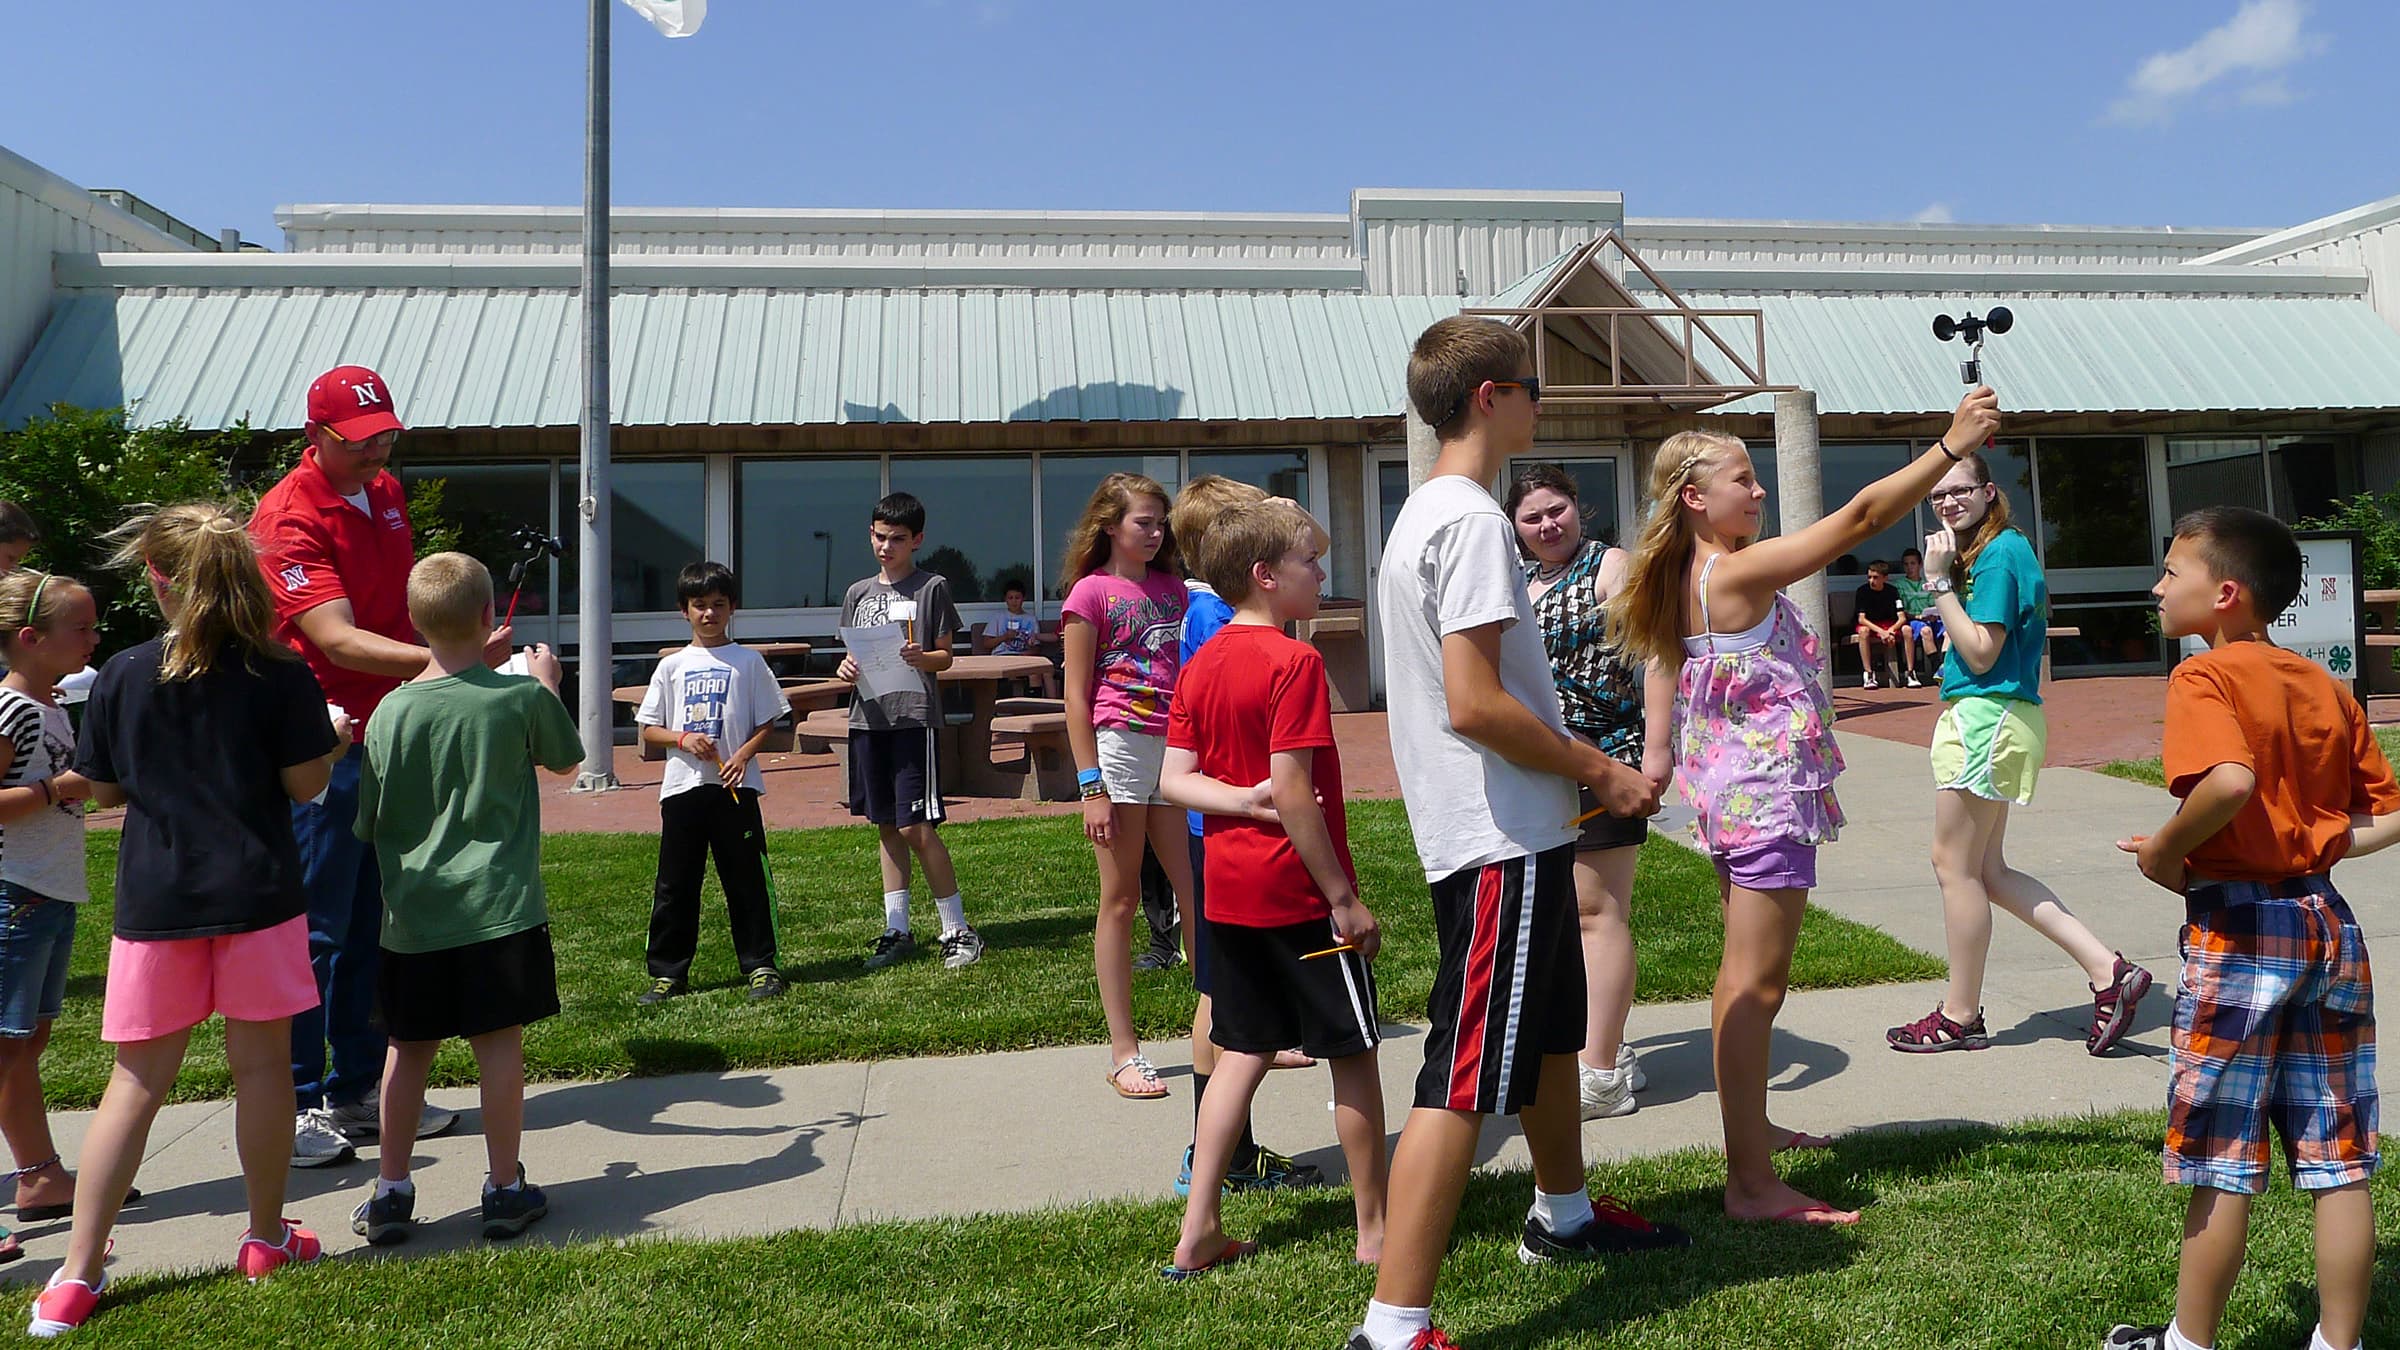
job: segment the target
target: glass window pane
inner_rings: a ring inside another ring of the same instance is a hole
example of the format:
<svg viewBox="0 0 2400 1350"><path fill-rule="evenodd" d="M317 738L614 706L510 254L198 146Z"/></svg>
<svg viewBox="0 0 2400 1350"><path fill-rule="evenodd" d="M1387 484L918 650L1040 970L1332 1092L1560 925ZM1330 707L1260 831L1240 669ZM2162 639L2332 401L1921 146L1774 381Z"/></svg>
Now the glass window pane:
<svg viewBox="0 0 2400 1350"><path fill-rule="evenodd" d="M837 605L850 582L874 569L867 542L870 514L882 494L880 460L871 458L736 461L736 566L746 608L823 607Z"/></svg>
<svg viewBox="0 0 2400 1350"><path fill-rule="evenodd" d="M1308 457L1304 450L1258 452L1196 451L1187 456L1191 476L1214 473L1257 486L1273 495L1287 497L1313 510L1309 490Z"/></svg>
<svg viewBox="0 0 2400 1350"><path fill-rule="evenodd" d="M2338 502L2361 492L2360 458L2356 445L2348 437L2328 436L2270 437L2268 444L2276 514L2288 523L2330 515Z"/></svg>
<svg viewBox="0 0 2400 1350"><path fill-rule="evenodd" d="M2051 568L2146 566L2154 561L2149 533L2150 510L2147 445L2142 437L2066 438L2045 436L2038 445L2041 486L2040 519L2044 563Z"/></svg>
<svg viewBox="0 0 2400 1350"><path fill-rule="evenodd" d="M698 461L617 461L611 465L612 509L612 611L620 614L676 611L675 579L683 566L704 559L705 515L704 466ZM579 573L573 538L568 538L569 552L560 567L560 612L578 612ZM576 520L577 471L569 465L559 476L559 520L571 526Z"/></svg>
<svg viewBox="0 0 2400 1350"><path fill-rule="evenodd" d="M927 514L926 540L916 559L921 568L948 577L957 604L999 599L1006 580L1031 581L1033 561L1034 490L1031 458L1020 455L998 456L894 457L891 464L892 490L911 492L924 503Z"/></svg>
<svg viewBox="0 0 2400 1350"><path fill-rule="evenodd" d="M1535 456L1512 459L1509 464L1510 479L1529 465L1546 462L1558 465L1575 481L1577 492L1577 505L1585 536L1613 547L1622 541L1618 502L1617 460L1613 457L1552 459ZM1505 503L1507 490L1505 486L1501 500Z"/></svg>
<svg viewBox="0 0 2400 1350"><path fill-rule="evenodd" d="M1062 597L1056 575L1063 559L1065 543L1099 483L1110 474L1122 472L1145 474L1172 494L1179 490L1178 454L1171 451L1158 454L1042 454L1040 484L1045 577L1038 593L1054 600Z"/></svg>
<svg viewBox="0 0 2400 1350"><path fill-rule="evenodd" d="M1780 533L1779 501L1780 497L1776 463L1776 449L1772 442L1760 442L1747 445L1757 479L1767 490L1767 497L1762 504L1761 537L1772 536ZM1649 503L1645 501L1642 508L1647 512Z"/></svg>
<svg viewBox="0 0 2400 1350"><path fill-rule="evenodd" d="M525 463L403 464L394 466L403 483L411 487L430 479L444 482L442 515L460 529L459 549L485 563L494 576L497 608L504 614L510 604L511 573L529 554L511 538L517 529L530 528L545 534L553 533L551 463L542 461ZM527 566L516 612L519 619L550 614L551 559L544 557Z"/></svg>
<svg viewBox="0 0 2400 1350"><path fill-rule="evenodd" d="M1380 514L1381 538L1387 539L1409 492L1408 467L1405 462L1381 461L1377 466L1378 507Z"/></svg>
<svg viewBox="0 0 2400 1350"><path fill-rule="evenodd" d="M2243 436L2229 437L2169 437L2167 441L2167 461L2172 464L2257 455L2260 447L2259 438Z"/></svg>
<svg viewBox="0 0 2400 1350"><path fill-rule="evenodd" d="M2130 603L2089 607L2069 606L2055 609L2049 621L2054 626L2080 628L2080 636L2054 639L2050 648L2053 669L2156 663L2161 659L2155 603Z"/></svg>
<svg viewBox="0 0 2400 1350"><path fill-rule="evenodd" d="M2254 453L2228 458L2175 462L2171 440L2167 477L2171 518L2205 506L2240 506L2263 511L2269 506L2266 496L2262 457L2255 453L2255 442L2250 443Z"/></svg>
<svg viewBox="0 0 2400 1350"><path fill-rule="evenodd" d="M1822 505L1828 513L1845 504L1870 483L1903 467L1910 457L1910 447L1903 443L1826 443L1819 448L1822 471ZM1913 513L1836 560L1828 570L1829 576L1864 576L1867 564L1878 559L1897 565L1902 551L1921 542L1922 536Z"/></svg>

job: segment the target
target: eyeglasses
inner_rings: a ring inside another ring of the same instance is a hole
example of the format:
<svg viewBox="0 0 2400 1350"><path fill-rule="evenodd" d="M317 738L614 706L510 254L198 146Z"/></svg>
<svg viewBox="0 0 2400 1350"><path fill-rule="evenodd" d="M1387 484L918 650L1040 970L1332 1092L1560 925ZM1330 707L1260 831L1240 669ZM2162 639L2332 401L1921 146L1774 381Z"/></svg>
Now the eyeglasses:
<svg viewBox="0 0 2400 1350"><path fill-rule="evenodd" d="M329 425L320 423L317 428L337 444L355 444L364 447L380 447L388 450L396 445L400 434L398 430L387 430L355 441L340 434Z"/></svg>
<svg viewBox="0 0 2400 1350"><path fill-rule="evenodd" d="M1937 505L1949 500L1970 498L1989 484L1978 484L1969 486L1943 489L1937 488L1928 495L1929 503Z"/></svg>
<svg viewBox="0 0 2400 1350"><path fill-rule="evenodd" d="M1523 390L1531 403L1538 404L1541 398L1541 385L1538 379L1529 377L1519 380L1491 381L1494 390L1514 388Z"/></svg>

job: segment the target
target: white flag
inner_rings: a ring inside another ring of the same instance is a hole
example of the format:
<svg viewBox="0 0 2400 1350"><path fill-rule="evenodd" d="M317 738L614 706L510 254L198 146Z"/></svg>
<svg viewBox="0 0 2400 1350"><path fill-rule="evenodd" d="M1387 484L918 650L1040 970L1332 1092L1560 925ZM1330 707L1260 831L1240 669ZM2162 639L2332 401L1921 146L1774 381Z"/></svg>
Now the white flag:
<svg viewBox="0 0 2400 1350"><path fill-rule="evenodd" d="M707 0L624 0L669 39L693 36L701 27L706 15Z"/></svg>

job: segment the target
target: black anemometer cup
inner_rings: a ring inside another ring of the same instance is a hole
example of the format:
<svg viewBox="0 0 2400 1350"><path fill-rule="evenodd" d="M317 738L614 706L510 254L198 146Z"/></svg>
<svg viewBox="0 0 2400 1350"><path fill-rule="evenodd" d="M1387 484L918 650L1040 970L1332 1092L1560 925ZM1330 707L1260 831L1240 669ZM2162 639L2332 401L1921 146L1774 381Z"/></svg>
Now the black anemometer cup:
<svg viewBox="0 0 2400 1350"><path fill-rule="evenodd" d="M1971 387L1981 382L1980 352L1986 334L2006 334L2013 325L2013 314L2006 306L1994 306L1981 319L1969 310L1963 319L1956 320L1945 314L1936 315L1932 323L1932 330L1938 341L1948 342L1957 336L1970 346L1970 356L1960 363L1962 382Z"/></svg>

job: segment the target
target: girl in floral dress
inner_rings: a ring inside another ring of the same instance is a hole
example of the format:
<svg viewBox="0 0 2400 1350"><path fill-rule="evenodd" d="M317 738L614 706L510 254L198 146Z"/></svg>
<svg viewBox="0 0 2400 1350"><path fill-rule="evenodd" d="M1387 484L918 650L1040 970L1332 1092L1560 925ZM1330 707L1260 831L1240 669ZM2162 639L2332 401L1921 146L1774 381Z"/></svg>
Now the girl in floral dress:
<svg viewBox="0 0 2400 1350"><path fill-rule="evenodd" d="M1645 772L1663 773L1669 753L1720 881L1727 935L1712 1006L1712 1049L1728 1166L1725 1210L1734 1218L1818 1224L1854 1224L1859 1216L1792 1189L1774 1170L1773 1153L1827 1141L1774 1126L1765 1111L1772 1023L1784 999L1798 929L1816 876L1816 847L1835 838L1843 821L1832 783L1843 767L1823 686L1822 636L1808 630L1781 588L1811 575L1904 517L1945 472L1997 429L1997 396L1980 386L1964 397L1945 436L1909 465L1793 535L1758 539L1766 492L1741 441L1716 433L1680 432L1661 445L1650 470L1650 507L1626 582L1608 604L1610 635L1631 659L1679 663L1673 747L1655 740L1645 748Z"/></svg>

